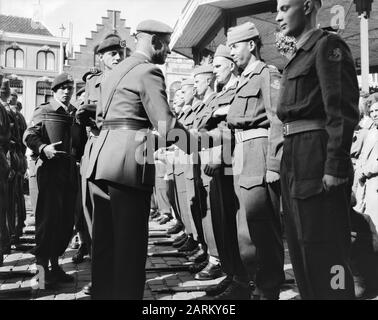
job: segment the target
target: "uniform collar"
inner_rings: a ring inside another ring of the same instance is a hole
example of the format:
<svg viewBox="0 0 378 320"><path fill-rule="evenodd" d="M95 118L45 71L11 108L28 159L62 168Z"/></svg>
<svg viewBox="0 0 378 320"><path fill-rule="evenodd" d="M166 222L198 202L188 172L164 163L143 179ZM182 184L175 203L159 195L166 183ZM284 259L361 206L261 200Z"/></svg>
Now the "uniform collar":
<svg viewBox="0 0 378 320"><path fill-rule="evenodd" d="M67 106L62 103L54 98L50 101L50 104L54 111L57 111L60 107L68 113L72 113L71 112L77 109L72 105L70 104Z"/></svg>
<svg viewBox="0 0 378 320"><path fill-rule="evenodd" d="M304 35L303 41L304 42L300 41L300 46L298 46L298 49L302 49L306 51L310 50L315 44L323 35L324 31L320 29L313 29Z"/></svg>
<svg viewBox="0 0 378 320"><path fill-rule="evenodd" d="M137 50L132 54L132 56L142 60L146 62L150 62L150 57L147 56L144 52Z"/></svg>
<svg viewBox="0 0 378 320"><path fill-rule="evenodd" d="M233 88L237 87L239 79L237 78L239 77L234 76L232 77L231 77L229 81L224 85L221 92L219 93L221 94L229 90L229 89L233 89Z"/></svg>
<svg viewBox="0 0 378 320"><path fill-rule="evenodd" d="M310 30L308 34L304 34L306 36L308 35L308 38L306 37L305 42L300 46L298 48L294 54L292 56L288 62L285 67L285 69L290 65L297 55L301 50L307 51L311 50L318 40L323 36L324 32L322 29L312 29L314 30Z"/></svg>
<svg viewBox="0 0 378 320"><path fill-rule="evenodd" d="M264 63L259 60L255 60L257 61L250 62L242 73L242 76L246 77L246 78L253 73L254 73L258 74L262 72L261 71L264 65Z"/></svg>

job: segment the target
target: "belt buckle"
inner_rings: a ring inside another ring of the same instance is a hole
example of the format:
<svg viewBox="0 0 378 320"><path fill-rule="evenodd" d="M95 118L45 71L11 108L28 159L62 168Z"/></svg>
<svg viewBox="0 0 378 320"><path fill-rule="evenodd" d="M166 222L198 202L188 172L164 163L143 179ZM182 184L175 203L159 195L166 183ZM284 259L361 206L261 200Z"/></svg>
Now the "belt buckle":
<svg viewBox="0 0 378 320"><path fill-rule="evenodd" d="M238 144L243 142L243 132L241 129L239 132L238 128L236 131L235 129L235 139L237 143Z"/></svg>
<svg viewBox="0 0 378 320"><path fill-rule="evenodd" d="M289 125L288 123L284 123L283 126L283 136L287 136L289 133Z"/></svg>

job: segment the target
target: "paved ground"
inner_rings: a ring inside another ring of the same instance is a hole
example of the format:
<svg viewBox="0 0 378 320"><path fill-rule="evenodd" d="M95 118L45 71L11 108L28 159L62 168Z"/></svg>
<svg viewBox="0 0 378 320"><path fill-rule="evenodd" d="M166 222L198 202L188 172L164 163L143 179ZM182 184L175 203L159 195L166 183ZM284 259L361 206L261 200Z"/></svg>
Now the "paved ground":
<svg viewBox="0 0 378 320"><path fill-rule="evenodd" d="M83 293L82 289L90 280L90 261L88 256L85 261L78 265L73 264L71 259L77 250L70 248L67 249L63 257L61 257L60 262L64 270L75 277L74 283L59 286L56 290L47 290L33 289L33 285L36 281L31 276L36 272L35 257L28 252L34 247L34 218L28 209L27 225L22 241L22 246L16 248L13 245L11 254L4 256L4 263L0 270L0 299L25 299L48 300L86 300L91 299ZM197 281L191 273L185 271L175 272L155 272L148 270L144 298L148 300L205 300L210 299L206 296L204 291L184 292L174 293L167 290L179 287L181 288L197 286L201 289L209 285L216 284L224 278L211 281ZM147 261L146 268L163 268L171 266L183 265L188 263L187 259L182 257L148 257ZM281 299L294 299L297 295L296 287L292 286L284 289L281 294ZM162 233L171 226L173 225L173 221L163 226L161 226L154 222L150 222L151 233ZM173 250L172 246L160 246L149 244L149 253L153 253ZM287 257L287 263L285 266L287 278L292 280L293 274ZM154 242L168 239L163 237L161 238L150 238L150 242Z"/></svg>
<svg viewBox="0 0 378 320"><path fill-rule="evenodd" d="M76 250L68 248L60 262L67 273L72 274L75 278L75 282L64 286L60 286L55 290L47 290L33 289L33 281L29 273L34 272L36 268L34 256L28 252L34 245L34 219L29 212L24 238L22 238L23 246L18 248L12 248L11 254L4 256L4 263L0 270L0 299L20 299L53 300L86 300L91 299L83 293L82 289L90 280L90 261L88 256L85 261L78 265L73 264L71 258L75 254ZM182 257L148 257L146 266L147 270L147 278L144 295L144 299L149 300L211 300L206 296L204 291L199 291L185 292L185 288L196 286L200 290L209 285L216 284L224 278L211 281L199 281L194 279L194 275L186 271L174 272L154 272L148 269L155 268L163 268L171 266L183 265L188 263L187 259ZM286 300L299 299L298 291L294 283L283 287L279 299ZM174 250L171 246L158 246L151 243L156 241L169 240L163 237L161 238L150 238L149 251L150 255L157 252ZM171 226L173 222L161 226L154 222L150 222L150 233L162 233ZM289 258L287 248L285 251L285 271L287 279L293 279L293 273ZM172 288L179 288L182 292L172 292Z"/></svg>

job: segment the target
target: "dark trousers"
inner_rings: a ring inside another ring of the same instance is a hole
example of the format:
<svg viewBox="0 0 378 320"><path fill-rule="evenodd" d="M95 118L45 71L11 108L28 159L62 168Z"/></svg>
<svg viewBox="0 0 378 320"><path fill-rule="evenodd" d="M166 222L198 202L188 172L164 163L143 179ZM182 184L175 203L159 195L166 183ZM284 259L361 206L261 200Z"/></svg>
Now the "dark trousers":
<svg viewBox="0 0 378 320"><path fill-rule="evenodd" d="M350 264L351 233L350 222L350 203L351 187L346 184L340 186L329 192L325 192L322 185L322 178L324 174L324 166L326 159L326 151L327 137L325 131L316 131L298 134L285 138L284 145L284 151L281 166L281 179L285 228L290 255L296 280L302 299L354 299L354 287ZM335 286L335 275L340 277L336 279L340 286Z"/></svg>
<svg viewBox="0 0 378 320"><path fill-rule="evenodd" d="M228 275L236 276L239 278L246 278L246 272L241 259L238 244L236 219L237 207L237 203L236 196L234 192L233 177L232 175L224 175L222 167L221 169L216 171L210 183L210 201L213 227L216 244L218 250L219 256L223 271Z"/></svg>
<svg viewBox="0 0 378 320"><path fill-rule="evenodd" d="M37 200L36 213L36 240L35 255L43 260L59 257L64 253L71 239L73 230L78 184L76 170L76 163L75 159L67 158L55 158L45 162L38 168L37 175L38 187L39 191Z"/></svg>
<svg viewBox="0 0 378 320"><path fill-rule="evenodd" d="M118 185L107 185L97 181L90 184L91 191L93 195L94 213L92 261L92 299L114 299L141 300L143 297L145 281L145 265L147 256L148 234L148 221L150 206L151 192Z"/></svg>

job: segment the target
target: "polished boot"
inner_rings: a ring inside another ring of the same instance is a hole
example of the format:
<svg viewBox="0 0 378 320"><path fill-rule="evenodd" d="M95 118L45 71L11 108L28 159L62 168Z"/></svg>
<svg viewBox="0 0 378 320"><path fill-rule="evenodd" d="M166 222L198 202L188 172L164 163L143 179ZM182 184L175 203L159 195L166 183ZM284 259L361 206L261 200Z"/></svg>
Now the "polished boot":
<svg viewBox="0 0 378 320"><path fill-rule="evenodd" d="M227 275L221 282L214 286L211 286L205 289L206 295L214 297L224 292L230 285L233 281L233 276L231 275Z"/></svg>
<svg viewBox="0 0 378 320"><path fill-rule="evenodd" d="M180 247L178 249L179 252L190 252L198 248L198 242L193 239L193 238L189 236L185 243Z"/></svg>
<svg viewBox="0 0 378 320"><path fill-rule="evenodd" d="M182 223L181 222L177 222L176 224L167 231L167 234L176 234L183 230L184 227Z"/></svg>
<svg viewBox="0 0 378 320"><path fill-rule="evenodd" d="M183 234L175 239L172 245L174 248L178 248L182 246L187 240L188 239L188 235L184 233Z"/></svg>
<svg viewBox="0 0 378 320"><path fill-rule="evenodd" d="M188 256L188 260L191 262L198 263L200 263L208 259L208 255L201 247L195 254Z"/></svg>
<svg viewBox="0 0 378 320"><path fill-rule="evenodd" d="M188 271L193 274L195 274L203 270L208 264L208 260L206 260L202 262L197 264L191 265L189 266Z"/></svg>
<svg viewBox="0 0 378 320"><path fill-rule="evenodd" d="M214 300L250 300L250 289L248 285L249 284L241 284L234 281L232 281L232 282L227 288L224 292L214 297Z"/></svg>
<svg viewBox="0 0 378 320"><path fill-rule="evenodd" d="M198 280L211 280L216 279L222 276L223 274L220 264L214 264L210 262L209 262L207 266L201 271L195 275L195 279Z"/></svg>
<svg viewBox="0 0 378 320"><path fill-rule="evenodd" d="M92 293L92 284L91 282L89 283L85 286L83 288L83 293L87 295L91 295Z"/></svg>

